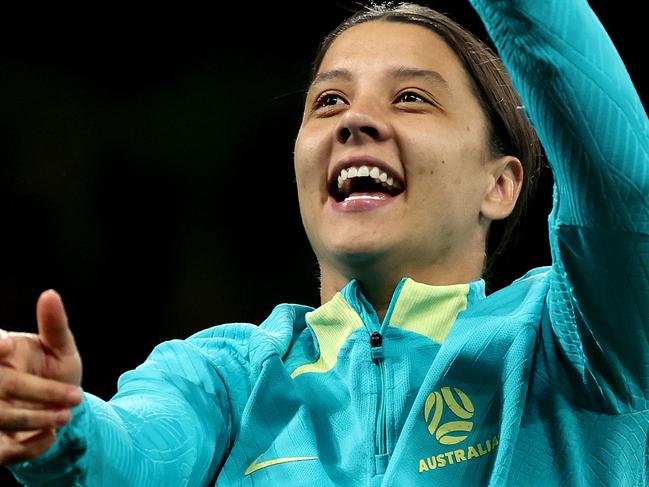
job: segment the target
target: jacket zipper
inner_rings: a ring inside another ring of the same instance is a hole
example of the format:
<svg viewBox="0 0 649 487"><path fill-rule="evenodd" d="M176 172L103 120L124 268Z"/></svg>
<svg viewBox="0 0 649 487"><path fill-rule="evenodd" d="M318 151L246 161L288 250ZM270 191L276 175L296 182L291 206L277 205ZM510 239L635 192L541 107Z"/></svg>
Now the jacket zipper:
<svg viewBox="0 0 649 487"><path fill-rule="evenodd" d="M376 445L375 464L376 475L383 475L387 467L388 460L387 443L387 415L386 411L387 407L385 395L386 395L386 375L383 351L383 337L377 330L370 335L371 357L378 367L380 380L378 413L376 418L375 441Z"/></svg>

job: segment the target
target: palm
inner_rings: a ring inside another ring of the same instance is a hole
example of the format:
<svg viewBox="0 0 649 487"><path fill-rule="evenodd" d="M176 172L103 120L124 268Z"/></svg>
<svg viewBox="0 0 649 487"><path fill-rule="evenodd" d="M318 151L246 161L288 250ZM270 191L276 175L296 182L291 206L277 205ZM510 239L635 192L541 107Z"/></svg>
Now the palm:
<svg viewBox="0 0 649 487"><path fill-rule="evenodd" d="M80 385L82 369L80 355L76 351L68 354L60 354L48 347L40 335L34 334L17 334L9 333L14 343L14 349L1 363L18 371L31 373L40 377L59 381L74 385Z"/></svg>

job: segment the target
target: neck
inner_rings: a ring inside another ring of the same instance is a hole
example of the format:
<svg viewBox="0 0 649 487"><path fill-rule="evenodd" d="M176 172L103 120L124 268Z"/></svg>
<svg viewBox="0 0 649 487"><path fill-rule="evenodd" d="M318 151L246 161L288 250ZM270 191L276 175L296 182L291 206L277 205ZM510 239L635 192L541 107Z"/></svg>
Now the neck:
<svg viewBox="0 0 649 487"><path fill-rule="evenodd" d="M321 265L321 304L328 302L338 292L353 279L357 279L362 289L365 296L374 308L380 321L382 321L387 311L394 290L402 276L373 275L367 269L362 273L347 272L343 273L336 272Z"/></svg>
<svg viewBox="0 0 649 487"><path fill-rule="evenodd" d="M375 263L365 262L357 266L331 266L320 262L321 280L321 304L326 303L350 281L354 279L358 280L365 296L375 309L380 321L384 318L396 287L402 278L407 276L420 283L439 286L466 283L480 279L484 254L480 253L472 258L465 258L458 262L452 263L436 263L425 266L419 264L408 266L398 266L386 264L385 259Z"/></svg>

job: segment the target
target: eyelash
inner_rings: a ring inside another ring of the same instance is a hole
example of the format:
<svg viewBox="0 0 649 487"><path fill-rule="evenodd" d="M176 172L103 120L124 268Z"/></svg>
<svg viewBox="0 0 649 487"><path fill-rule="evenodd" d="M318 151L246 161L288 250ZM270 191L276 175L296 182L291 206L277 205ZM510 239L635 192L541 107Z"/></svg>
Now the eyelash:
<svg viewBox="0 0 649 487"><path fill-rule="evenodd" d="M324 93L321 95L315 100L314 105L314 109L318 109L320 108L332 106L336 104L338 104L337 103L330 105L325 105L325 101L330 98L335 97L339 99L344 100L341 96L335 93Z"/></svg>
<svg viewBox="0 0 649 487"><path fill-rule="evenodd" d="M403 103L427 103L431 104L431 102L425 97L416 92L412 91L404 91L399 94L395 100L396 101L403 99L406 95L414 96L418 98L419 99L417 102L413 102L403 101Z"/></svg>
<svg viewBox="0 0 649 487"><path fill-rule="evenodd" d="M421 103L434 104L430 100L416 92L409 90L400 93L395 99L395 103ZM328 105L325 104L328 99L335 98L345 101L341 95L334 93L324 93L315 100L314 105L314 109L318 109L322 108L329 107L339 104L340 103L335 103ZM419 99L416 101L406 101L402 99L406 96L413 96Z"/></svg>

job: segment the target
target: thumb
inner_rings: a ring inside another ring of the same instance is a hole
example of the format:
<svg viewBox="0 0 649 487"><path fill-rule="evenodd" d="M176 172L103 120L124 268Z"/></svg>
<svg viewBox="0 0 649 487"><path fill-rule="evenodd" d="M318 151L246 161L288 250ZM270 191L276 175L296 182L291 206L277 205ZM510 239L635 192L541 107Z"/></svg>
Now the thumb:
<svg viewBox="0 0 649 487"><path fill-rule="evenodd" d="M56 291L50 289L41 294L37 302L37 318L39 335L44 345L58 355L71 355L77 352L74 338L68 326L68 321L61 297Z"/></svg>

